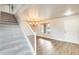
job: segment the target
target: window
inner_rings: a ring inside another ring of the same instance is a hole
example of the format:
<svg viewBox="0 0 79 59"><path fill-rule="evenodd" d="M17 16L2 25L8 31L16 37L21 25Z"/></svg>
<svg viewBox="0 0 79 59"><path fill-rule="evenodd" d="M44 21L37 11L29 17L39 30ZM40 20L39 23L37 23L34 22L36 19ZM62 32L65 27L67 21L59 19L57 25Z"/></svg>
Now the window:
<svg viewBox="0 0 79 59"><path fill-rule="evenodd" d="M50 24L46 23L44 24L42 24L41 28L42 26L41 31L41 32L46 34L50 34L51 29L50 28Z"/></svg>

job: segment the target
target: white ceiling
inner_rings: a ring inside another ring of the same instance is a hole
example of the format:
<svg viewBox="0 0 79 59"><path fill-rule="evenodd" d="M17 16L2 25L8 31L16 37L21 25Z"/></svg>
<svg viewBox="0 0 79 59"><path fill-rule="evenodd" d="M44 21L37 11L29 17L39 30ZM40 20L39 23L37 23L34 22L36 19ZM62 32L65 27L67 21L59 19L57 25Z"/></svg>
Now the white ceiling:
<svg viewBox="0 0 79 59"><path fill-rule="evenodd" d="M35 6L34 4L16 4L14 5L15 9L17 9L15 10L17 13L19 10L22 10L23 11L23 15L25 15L25 18L27 18L28 21L29 19L31 20L31 18L40 19L40 20L50 19L50 18L61 17L61 16L64 16L64 14L67 11L67 9L69 9L74 12L74 14L76 14L79 13L79 4L61 4L61 5L60 4L36 4ZM8 5L8 4L3 4L3 5ZM28 19L28 18L30 18ZM17 11L16 10L17 10Z"/></svg>
<svg viewBox="0 0 79 59"><path fill-rule="evenodd" d="M57 17L64 16L64 14L67 10L68 9L72 10L74 13L74 14L79 13L79 5L77 4L72 5L74 4L71 5L66 5L68 4L63 5L62 3L62 5L56 4L58 5L50 4L42 4L38 5L29 5L28 4L29 8L25 9L24 13L27 17L31 16L29 17L33 16L31 17L36 17L37 20L37 18L41 20L44 19L53 18ZM25 6L27 6L26 4Z"/></svg>

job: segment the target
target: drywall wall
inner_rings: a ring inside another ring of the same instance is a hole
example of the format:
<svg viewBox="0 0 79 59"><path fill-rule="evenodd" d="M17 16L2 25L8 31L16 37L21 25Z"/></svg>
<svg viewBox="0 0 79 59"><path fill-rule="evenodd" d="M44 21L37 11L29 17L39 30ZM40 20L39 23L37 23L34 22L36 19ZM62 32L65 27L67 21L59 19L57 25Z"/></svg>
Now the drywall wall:
<svg viewBox="0 0 79 59"><path fill-rule="evenodd" d="M17 20L18 18L18 21L20 25L25 32L27 36L32 35L34 35L34 33L28 23L24 21L24 18L22 14L19 14Z"/></svg>
<svg viewBox="0 0 79 59"><path fill-rule="evenodd" d="M73 16L63 17L61 18L53 19L50 24L51 26L51 31L50 36L51 34L53 38L59 40L66 41L70 42L77 43L79 42L79 15L75 15Z"/></svg>
<svg viewBox="0 0 79 59"><path fill-rule="evenodd" d="M37 35L43 35L44 36L45 35L47 37L58 40L63 41L71 42L74 43L78 43L79 45L79 15L72 15L74 16L63 17L50 20L50 22L48 22L50 25L51 30L50 34L45 34L41 32L41 28L42 30L41 26L35 28L37 28L40 30L37 30Z"/></svg>
<svg viewBox="0 0 79 59"><path fill-rule="evenodd" d="M49 24L50 24L51 31L49 35L48 33L49 37L50 37L57 40L66 41L76 43L78 43L79 41L78 36L79 38L79 23L78 25L79 21L79 15L72 15L74 16L60 17L62 18L50 19L52 20L48 19L50 20ZM25 20L28 20L26 18L27 12L22 12L23 8L22 8L20 12L19 14L18 12L19 18L21 23L19 24L23 24L21 25L26 24ZM34 28L37 28L35 29L38 35L40 34L40 35L44 33L41 33L41 29L42 29L40 25L38 25ZM27 30L27 34L29 34L29 35L33 33L34 32L32 32L29 30L27 25L26 25L28 32ZM23 10L26 11L26 10L27 9ZM47 21L47 20L46 19L46 21ZM30 27L30 26L29 25L29 27Z"/></svg>
<svg viewBox="0 0 79 59"><path fill-rule="evenodd" d="M32 42L31 43L32 39L29 39L28 35L29 36L33 35L35 38L34 34L35 36L35 34L32 30L30 26L25 20L26 15L24 13L24 7L23 6L19 6L18 8L18 5L16 11L15 15L18 21L18 23L20 26L22 30L27 41L28 41L32 51L33 51L33 54L35 54L34 47L32 46ZM35 41L36 40L33 41L34 43ZM21 8L23 9L18 9ZM27 40L27 38L28 38L28 39ZM33 37L33 39L34 39L34 38Z"/></svg>
<svg viewBox="0 0 79 59"><path fill-rule="evenodd" d="M64 20L62 19L53 19L52 21L51 19L50 26L51 30L50 34L53 38L54 39L61 39L59 40L64 39L64 31L65 33L64 26Z"/></svg>
<svg viewBox="0 0 79 59"><path fill-rule="evenodd" d="M73 42L79 43L79 15L75 15L77 16L73 16L64 18L64 23L65 35L65 40L67 40Z"/></svg>
<svg viewBox="0 0 79 59"><path fill-rule="evenodd" d="M23 11L28 7L25 5L18 5L20 6L16 5L15 5L17 9L15 14L18 20L20 25L24 30L27 36L36 34L32 31L32 30L29 24L25 21L27 19L25 17L27 16L23 13L27 13Z"/></svg>

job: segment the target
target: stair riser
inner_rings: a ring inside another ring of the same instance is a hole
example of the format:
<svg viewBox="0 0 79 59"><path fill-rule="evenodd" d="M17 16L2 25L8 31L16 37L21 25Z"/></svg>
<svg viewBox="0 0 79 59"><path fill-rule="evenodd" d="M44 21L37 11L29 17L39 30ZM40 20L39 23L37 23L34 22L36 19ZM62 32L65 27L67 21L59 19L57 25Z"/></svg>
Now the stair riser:
<svg viewBox="0 0 79 59"><path fill-rule="evenodd" d="M8 24L8 23L10 24L13 23L11 24L16 23L16 19L14 15L3 12L1 12L0 15L0 24Z"/></svg>

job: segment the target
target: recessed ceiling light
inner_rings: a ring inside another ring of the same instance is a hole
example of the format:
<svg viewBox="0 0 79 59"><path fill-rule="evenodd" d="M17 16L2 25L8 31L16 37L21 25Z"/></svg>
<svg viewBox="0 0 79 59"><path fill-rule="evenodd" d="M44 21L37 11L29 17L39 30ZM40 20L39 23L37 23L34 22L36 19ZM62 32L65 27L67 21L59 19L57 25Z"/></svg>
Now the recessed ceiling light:
<svg viewBox="0 0 79 59"><path fill-rule="evenodd" d="M69 9L64 13L65 16L69 16L73 14L74 12Z"/></svg>

